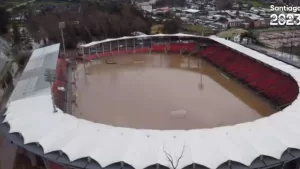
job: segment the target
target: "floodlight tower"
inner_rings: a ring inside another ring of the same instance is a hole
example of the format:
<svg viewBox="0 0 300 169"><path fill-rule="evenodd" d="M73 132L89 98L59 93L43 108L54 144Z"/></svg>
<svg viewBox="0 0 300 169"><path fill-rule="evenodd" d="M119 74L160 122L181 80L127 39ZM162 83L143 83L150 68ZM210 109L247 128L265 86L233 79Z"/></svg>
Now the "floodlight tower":
<svg viewBox="0 0 300 169"><path fill-rule="evenodd" d="M200 82L198 86L201 91L204 89L204 86L202 78L202 74L203 72L202 73L203 68L202 61L201 59L198 59L198 68L200 68Z"/></svg>
<svg viewBox="0 0 300 169"><path fill-rule="evenodd" d="M66 57L66 52L65 47L64 36L63 29L66 27L65 22L59 22L59 26L58 24L60 31L61 29L61 35L63 47L64 53L64 57Z"/></svg>
<svg viewBox="0 0 300 169"><path fill-rule="evenodd" d="M57 109L56 109L53 90L52 89L54 81L55 83L56 77L56 70L54 69L46 69L44 74L45 78L45 81L50 83L50 87L52 100L53 108L53 112L57 112Z"/></svg>
<svg viewBox="0 0 300 169"><path fill-rule="evenodd" d="M291 35L290 38L290 55L289 60L291 58L293 50L293 41L295 36L294 35L294 30L293 32L292 28L290 28L290 31L289 31Z"/></svg>

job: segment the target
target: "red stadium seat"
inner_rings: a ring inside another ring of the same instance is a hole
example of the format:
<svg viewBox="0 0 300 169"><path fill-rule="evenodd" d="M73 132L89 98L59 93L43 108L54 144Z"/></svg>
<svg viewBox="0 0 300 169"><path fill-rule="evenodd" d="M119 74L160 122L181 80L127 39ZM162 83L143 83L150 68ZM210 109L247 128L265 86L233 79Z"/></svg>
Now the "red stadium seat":
<svg viewBox="0 0 300 169"><path fill-rule="evenodd" d="M289 77L264 65L249 57L238 53L226 47L215 45L211 45L202 50L197 51L197 55L203 57L214 64L233 75L239 79L243 82L255 89L269 98L273 98L278 101L279 104L284 104L292 102L296 98L299 91L297 84ZM154 44L150 47L153 52L164 52L167 50L174 53L180 53L184 49L188 52L193 52L198 45L195 43L172 43L168 44ZM117 55L139 53L146 53L151 52L149 48L136 48L138 49L123 50L108 52L101 53L88 56L89 61L98 57L104 57L113 55ZM59 76L57 77L64 77L64 73L67 69L62 66L64 68L59 68L58 72ZM284 85L280 85L281 81L286 83ZM63 85L58 83L54 85Z"/></svg>
<svg viewBox="0 0 300 169"><path fill-rule="evenodd" d="M203 56L218 66L242 80L252 87L259 91L263 91L262 93L268 97L277 99L279 104L285 104L290 103L296 98L299 91L297 84L291 80L291 78L284 75L279 72L275 71L268 67L248 57L233 51L233 50L224 47L218 46L211 46L203 50L198 52L198 54ZM284 85L278 85L279 83L285 81L283 82L291 81Z"/></svg>

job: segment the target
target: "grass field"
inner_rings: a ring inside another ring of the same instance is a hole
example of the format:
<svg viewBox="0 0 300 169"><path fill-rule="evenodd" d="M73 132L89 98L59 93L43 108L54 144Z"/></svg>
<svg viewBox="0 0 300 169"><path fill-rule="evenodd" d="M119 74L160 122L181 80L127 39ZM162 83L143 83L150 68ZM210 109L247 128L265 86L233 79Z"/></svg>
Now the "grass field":
<svg viewBox="0 0 300 169"><path fill-rule="evenodd" d="M34 4L35 5L37 6L42 5L46 5L44 6L49 5L53 5L57 6L62 5L70 5L76 3L76 2L63 1L53 0L36 0Z"/></svg>
<svg viewBox="0 0 300 169"><path fill-rule="evenodd" d="M234 28L218 33L217 36L224 38L227 37L234 37L232 36L236 35L243 33L248 31L244 29L242 29L238 28L240 29L232 29Z"/></svg>
<svg viewBox="0 0 300 169"><path fill-rule="evenodd" d="M39 6L44 5L42 6L53 5L57 6L62 5L70 5L76 3L76 1L67 1L51 0L4 0L0 2L0 7L2 7L10 10L15 7L19 7L17 6L25 4L28 2L32 2L34 6Z"/></svg>
<svg viewBox="0 0 300 169"><path fill-rule="evenodd" d="M201 25L197 24L199 25L188 25L182 26L189 31L192 31L193 32L202 34L203 31L203 35L206 35L214 33L214 32L211 28Z"/></svg>
<svg viewBox="0 0 300 169"><path fill-rule="evenodd" d="M264 7L269 8L269 5L262 2L258 0L238 0L238 2L245 3L250 5L254 7L261 8L259 7Z"/></svg>
<svg viewBox="0 0 300 169"><path fill-rule="evenodd" d="M0 7L7 8L11 8L18 5L19 4L21 4L30 0L4 0L0 2Z"/></svg>
<svg viewBox="0 0 300 169"><path fill-rule="evenodd" d="M151 28L151 34L163 33L162 32L164 26L160 24L156 24L158 25L153 25Z"/></svg>

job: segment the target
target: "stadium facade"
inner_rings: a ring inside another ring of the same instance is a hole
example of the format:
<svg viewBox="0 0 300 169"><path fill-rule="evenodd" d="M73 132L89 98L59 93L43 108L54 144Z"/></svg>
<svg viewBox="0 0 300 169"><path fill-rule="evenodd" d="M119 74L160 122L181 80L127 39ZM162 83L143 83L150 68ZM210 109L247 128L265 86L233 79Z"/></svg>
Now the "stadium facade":
<svg viewBox="0 0 300 169"><path fill-rule="evenodd" d="M159 34L157 35L145 35L104 40L82 45L83 59L91 62L100 57L108 57L112 55L141 53L164 52L171 52L199 56L211 63L262 96L267 98L282 110L268 117L254 121L241 124L210 129L180 130L146 130L117 127L95 123L75 117L65 112L68 106L59 103L68 103L67 91L56 90L63 86L67 88L68 77L66 72L68 64L64 58L59 58L59 44L36 50L32 55L19 82L16 86L9 103L6 108L2 121L1 129L11 142L43 159L46 167L52 168L48 163L55 163L66 168L108 169L115 168L137 169L152 168L173 168L166 155L173 159L175 167L179 158L177 169L186 168L234 169L255 168L273 168L298 169L300 160L300 122L300 101L298 97L300 78L300 69L230 41L215 36L205 37L183 34L175 34L169 35ZM44 80L44 73L46 69L56 69L58 77L52 88ZM56 113L53 112L51 96L51 90L61 99L54 98L58 108Z"/></svg>

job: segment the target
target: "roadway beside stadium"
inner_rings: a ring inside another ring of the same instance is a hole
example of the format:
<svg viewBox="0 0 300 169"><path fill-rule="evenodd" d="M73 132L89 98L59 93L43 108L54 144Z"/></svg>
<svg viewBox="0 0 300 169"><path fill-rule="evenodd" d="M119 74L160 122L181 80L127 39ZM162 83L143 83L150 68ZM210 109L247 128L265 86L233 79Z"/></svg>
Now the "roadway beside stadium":
<svg viewBox="0 0 300 169"><path fill-rule="evenodd" d="M62 112L64 105L61 106L57 113L52 113L50 86L44 88L40 91L33 92L36 86L31 84L29 89L16 87L20 97L17 101L13 99L7 107L1 128L11 142L44 159L46 167L59 168L63 166L67 168L107 169L116 168L130 169L135 168L165 168L171 166L164 153L164 147L169 151L172 158L176 159L182 150L182 145L187 148L178 164L178 168L210 168L215 169L270 168L299 169L300 145L299 121L300 117L297 113L299 106L297 97L299 92L298 84L300 80L298 69L259 53L229 41L212 36L208 38L181 34L174 35L163 35L128 37L107 40L84 45L89 55L87 61L106 56L132 52L136 53L165 52L184 53L201 57L216 66L254 91L268 99L279 108L284 110L269 117L243 124L212 129L179 131L160 131L138 130L91 123L87 121L78 119ZM67 63L63 60L57 70L58 75L64 83L56 84L54 91L65 84ZM201 48L196 48L185 41L196 41ZM128 41L136 41L142 41L142 43L133 42L133 50L129 50ZM125 45L121 46L127 50L120 50L120 41L125 41ZM95 45L99 45L93 51L90 47ZM61 97L65 98L65 91L57 90L63 93ZM27 85L31 81L36 78L27 79ZM51 165L53 161L60 165ZM26 92L31 94L22 97ZM52 62L52 67L58 63ZM112 43L117 44L115 49ZM63 73L59 73L60 67ZM171 43L175 39L176 43ZM63 74L62 78L59 74Z"/></svg>

